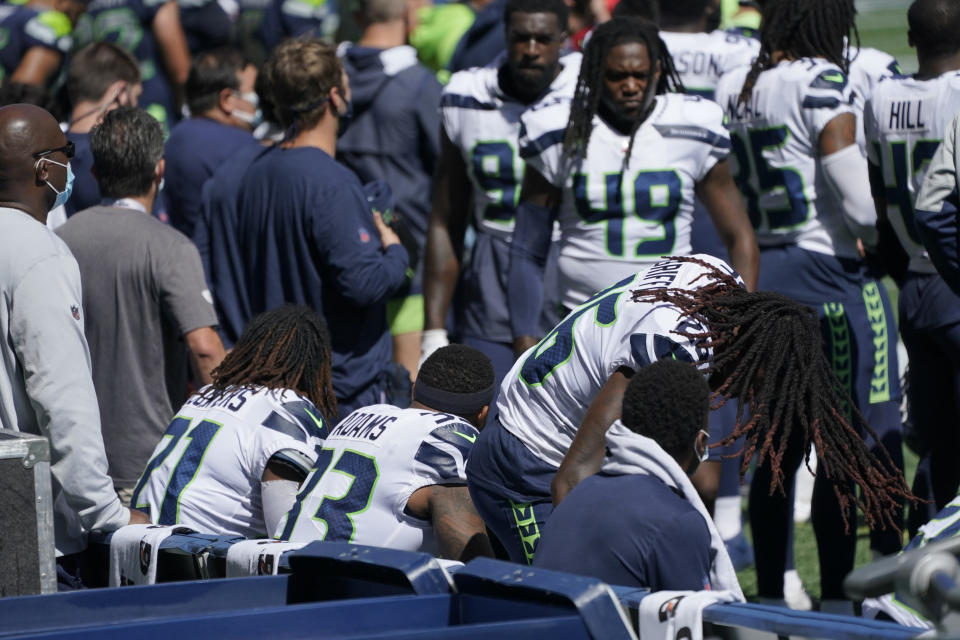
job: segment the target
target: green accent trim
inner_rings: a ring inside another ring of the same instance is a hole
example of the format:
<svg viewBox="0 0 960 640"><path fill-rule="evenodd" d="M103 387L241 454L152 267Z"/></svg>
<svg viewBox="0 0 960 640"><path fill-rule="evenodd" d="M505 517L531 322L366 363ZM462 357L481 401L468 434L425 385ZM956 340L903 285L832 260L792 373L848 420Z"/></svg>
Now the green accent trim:
<svg viewBox="0 0 960 640"><path fill-rule="evenodd" d="M451 431L456 435L461 437L471 443L475 443L478 435L470 435L466 434L456 431Z"/></svg>
<svg viewBox="0 0 960 640"><path fill-rule="evenodd" d="M852 358L849 328L844 307L841 303L824 303L823 308L830 330L830 336L829 345L832 368L843 388L852 396ZM844 401L843 411L849 418L851 414L851 408L848 402Z"/></svg>
<svg viewBox="0 0 960 640"><path fill-rule="evenodd" d="M654 256L659 259L662 255L672 255L676 249L676 233L674 233L674 242L670 249L665 252L659 251L649 254L641 253L641 247L644 243L664 240L667 236L665 225L662 221L643 218L636 212L640 209L638 200L639 195L634 190L634 214L640 221L652 225L657 225L661 230L661 235L655 238L651 237L641 239L637 244L634 253L635 257L649 257ZM668 184L651 184L647 191L649 208L669 209L674 196ZM672 219L674 225L679 209L683 202L683 179L680 173L674 169L664 168L662 169L652 169L640 170L635 175L631 186L635 186L637 180L641 174L666 172L675 174L680 185L680 193L676 194L679 201ZM653 187L665 187L667 192L666 204L658 205L653 203ZM623 234L624 242L626 244L626 224L624 224Z"/></svg>
<svg viewBox="0 0 960 640"><path fill-rule="evenodd" d="M217 429L211 436L201 455L193 475L189 481L185 483L177 498L176 518L174 522L180 523L181 500L191 484L195 480L213 441L223 427L223 423L205 419L200 422L184 435L192 440L192 430L205 423L217 425ZM180 459L190 446L189 444L184 449ZM179 464L179 459L178 462L174 467L174 471Z"/></svg>
<svg viewBox="0 0 960 640"><path fill-rule="evenodd" d="M379 480L379 469L375 457L352 449L344 449L335 462L325 472L335 472L351 478L351 483L343 495L337 497L324 494L317 506L315 513L319 512L324 501L329 498L332 502L345 499L352 491L357 477L350 473L337 468L344 454L350 452L371 461L376 471L376 475L370 488L364 507L359 510L342 514L351 522L351 534L348 542L353 542L356 536L356 524L353 517L366 512L370 507L375 489ZM326 529L322 539L326 539L330 524L323 518L314 515L311 519L325 522ZM327 449L333 451L335 449Z"/></svg>
<svg viewBox="0 0 960 640"><path fill-rule="evenodd" d="M870 326L873 333L874 357L874 365L870 383L869 402L873 404L890 401L890 385L889 355L890 345L888 323L880 293L876 282L870 282L863 286L862 293Z"/></svg>
<svg viewBox="0 0 960 640"><path fill-rule="evenodd" d="M602 209L593 209L590 200L590 174L577 172L571 175L570 184L574 184L575 177L581 175L584 179L584 186L586 205L591 211L604 212L609 211L609 193L606 187L606 177L611 176L620 176L621 214L621 221L624 216L623 211L623 177L620 171L603 172L601 183L604 195L604 204ZM582 223L586 226L604 225L604 250L607 256L617 258L624 258L624 245L625 225L621 222L621 243L618 254L610 251L610 240L609 225L611 218L607 217L601 220L592 222L585 219L575 205L574 207Z"/></svg>
<svg viewBox="0 0 960 640"><path fill-rule="evenodd" d="M424 299L422 293L401 298L395 298L387 301L386 310L388 323L392 335L399 335L423 331L425 310Z"/></svg>
<svg viewBox="0 0 960 640"><path fill-rule="evenodd" d="M72 25L69 19L64 13L54 10L46 10L39 13L36 18L40 23L52 30L57 38L61 38L70 34L72 30Z"/></svg>
<svg viewBox="0 0 960 640"><path fill-rule="evenodd" d="M799 229L808 223L810 219L810 202L807 196L807 187L801 171L794 167L787 166L781 167L772 167L761 152L768 149L781 149L789 142L791 135L790 129L784 126L762 128L755 131L768 130L785 130L785 137L781 143L774 145L766 145L761 148L760 158L754 158L754 165L761 161L765 163L767 172L775 172L779 171L784 174L788 172L794 173L800 181L802 194L806 212L804 219L796 224L777 227L773 227L770 223L769 216L769 211L780 212L791 208L790 194L785 180L773 190L759 189L760 198L773 192L781 189L787 205L786 209L779 209L759 207L766 219L766 224L768 231L793 230ZM759 185L759 168L758 173L758 187ZM752 141L750 149L752 150Z"/></svg>
<svg viewBox="0 0 960 640"><path fill-rule="evenodd" d="M512 229L515 222L515 210L519 202L522 181L525 171L525 162L519 155L517 147L512 141L505 139L483 139L475 141L469 152L468 170L474 190L486 194L490 201L484 204L480 219L484 223L500 226L506 229ZM503 144L509 147L511 151L513 164L514 196L512 204L506 202L504 196L504 189L483 189L481 179L492 178L502 179L505 169L499 156L492 154L477 155L476 148L482 144ZM493 219L487 215L487 208L498 203L504 208L511 207L515 209L512 217L506 220ZM475 168L478 163L482 170L485 158L489 157L495 158L497 162L496 172L488 172L484 169L482 177L475 175Z"/></svg>
<svg viewBox="0 0 960 640"><path fill-rule="evenodd" d="M520 537L526 561L528 565L532 565L538 543L541 536L538 524L535 517L532 503L516 503L511 500L510 503L514 519L517 526L517 531ZM529 532L525 535L523 532L525 528ZM529 508L529 514L525 512Z"/></svg>

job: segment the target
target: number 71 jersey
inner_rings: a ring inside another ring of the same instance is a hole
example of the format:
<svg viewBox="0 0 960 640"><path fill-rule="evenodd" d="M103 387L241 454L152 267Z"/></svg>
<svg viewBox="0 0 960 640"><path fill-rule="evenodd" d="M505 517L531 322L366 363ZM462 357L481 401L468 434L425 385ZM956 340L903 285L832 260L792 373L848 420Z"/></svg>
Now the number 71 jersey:
<svg viewBox="0 0 960 640"><path fill-rule="evenodd" d="M279 539L298 542L318 540L348 542L404 550L437 553L431 522L418 517L407 509L407 500L420 488L433 485L466 485L465 464L473 443L479 432L462 418L448 414L418 409L401 409L391 405L372 405L352 412L330 431L311 473L304 482L294 505L279 525L275 536Z"/></svg>

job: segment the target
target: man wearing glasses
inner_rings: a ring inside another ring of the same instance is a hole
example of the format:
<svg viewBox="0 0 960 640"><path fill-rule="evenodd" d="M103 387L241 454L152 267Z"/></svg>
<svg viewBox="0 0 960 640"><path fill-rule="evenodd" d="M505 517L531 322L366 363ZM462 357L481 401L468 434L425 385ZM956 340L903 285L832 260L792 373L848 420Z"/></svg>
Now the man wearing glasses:
<svg viewBox="0 0 960 640"><path fill-rule="evenodd" d="M124 508L112 489L100 430L100 417L91 375L89 352L84 336L79 269L67 246L45 226L48 211L68 198L72 187L72 173L69 163L74 150L50 113L32 105L14 105L0 108L0 336L0 428L44 435L50 440L56 550L58 555L58 581L61 587L78 586L87 529L113 530L129 523L147 522L141 513Z"/></svg>

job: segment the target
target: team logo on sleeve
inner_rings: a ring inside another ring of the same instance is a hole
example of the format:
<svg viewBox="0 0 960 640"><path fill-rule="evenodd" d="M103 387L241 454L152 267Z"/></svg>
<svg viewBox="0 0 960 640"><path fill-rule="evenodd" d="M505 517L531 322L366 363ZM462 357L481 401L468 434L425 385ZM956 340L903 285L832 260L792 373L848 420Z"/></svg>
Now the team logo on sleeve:
<svg viewBox="0 0 960 640"><path fill-rule="evenodd" d="M358 228L358 233L360 241L365 244L371 240L371 237L368 231L363 227Z"/></svg>
<svg viewBox="0 0 960 640"><path fill-rule="evenodd" d="M71 305L70 310L71 308L71 313L72 315L76 321L80 321L80 310L78 306L76 305Z"/></svg>

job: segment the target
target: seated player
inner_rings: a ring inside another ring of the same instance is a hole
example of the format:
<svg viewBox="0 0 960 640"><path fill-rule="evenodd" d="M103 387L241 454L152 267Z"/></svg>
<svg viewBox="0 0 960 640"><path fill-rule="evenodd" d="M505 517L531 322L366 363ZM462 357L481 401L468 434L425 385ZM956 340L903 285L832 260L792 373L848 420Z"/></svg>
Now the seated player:
<svg viewBox="0 0 960 640"><path fill-rule="evenodd" d="M132 496L130 505L147 513L153 523L168 525L181 524L202 532L256 538L270 534L294 501L298 488L314 463L326 429L325 419L337 412L331 384L329 335L321 316L305 306L285 306L256 317L218 368L213 371L213 383L192 396L174 417L141 476Z"/></svg>
<svg viewBox="0 0 960 640"><path fill-rule="evenodd" d="M809 309L776 293L747 291L725 263L708 255L669 258L613 284L574 309L540 343L523 354L505 379L498 403L499 417L481 433L468 462L468 484L479 512L515 562L532 562L543 526L553 507L581 480L600 470L605 446L605 431L620 417L623 392L634 373L658 359L671 358L698 363L710 377L716 391L715 408L738 396L738 423L724 445L744 435L748 452L758 452L758 465L769 460L777 469L788 438L813 442L841 496L852 503L854 483L861 488L868 524L878 527L891 524L897 495L909 495L902 476L882 452L878 461L837 408L850 402L822 353L820 327ZM873 434L859 413L853 413L853 424ZM774 477L769 488L782 489Z"/></svg>
<svg viewBox="0 0 960 640"><path fill-rule="evenodd" d="M488 358L473 348L462 345L449 345L434 352L421 367L414 387L413 402L408 410L382 404L356 409L329 432L315 466L287 517L277 530L276 538L292 541L328 540L348 542L405 550L423 550L443 558L465 561L477 556L493 556L484 525L472 502L466 486L465 465L471 448L485 422L494 390L494 371Z"/></svg>
<svg viewBox="0 0 960 640"><path fill-rule="evenodd" d="M707 457L708 425L710 391L705 377L693 364L670 359L658 361L638 372L631 380L623 396L622 428L612 427L608 435L610 453L601 472L582 481L552 513L535 558L535 566L596 577L611 584L658 590L699 590L714 587L709 578L714 557L708 521L683 493L684 483L698 502L690 484L672 480L693 473ZM641 459L627 454L613 443L624 441L641 453ZM654 469L635 463L638 459L654 465Z"/></svg>

